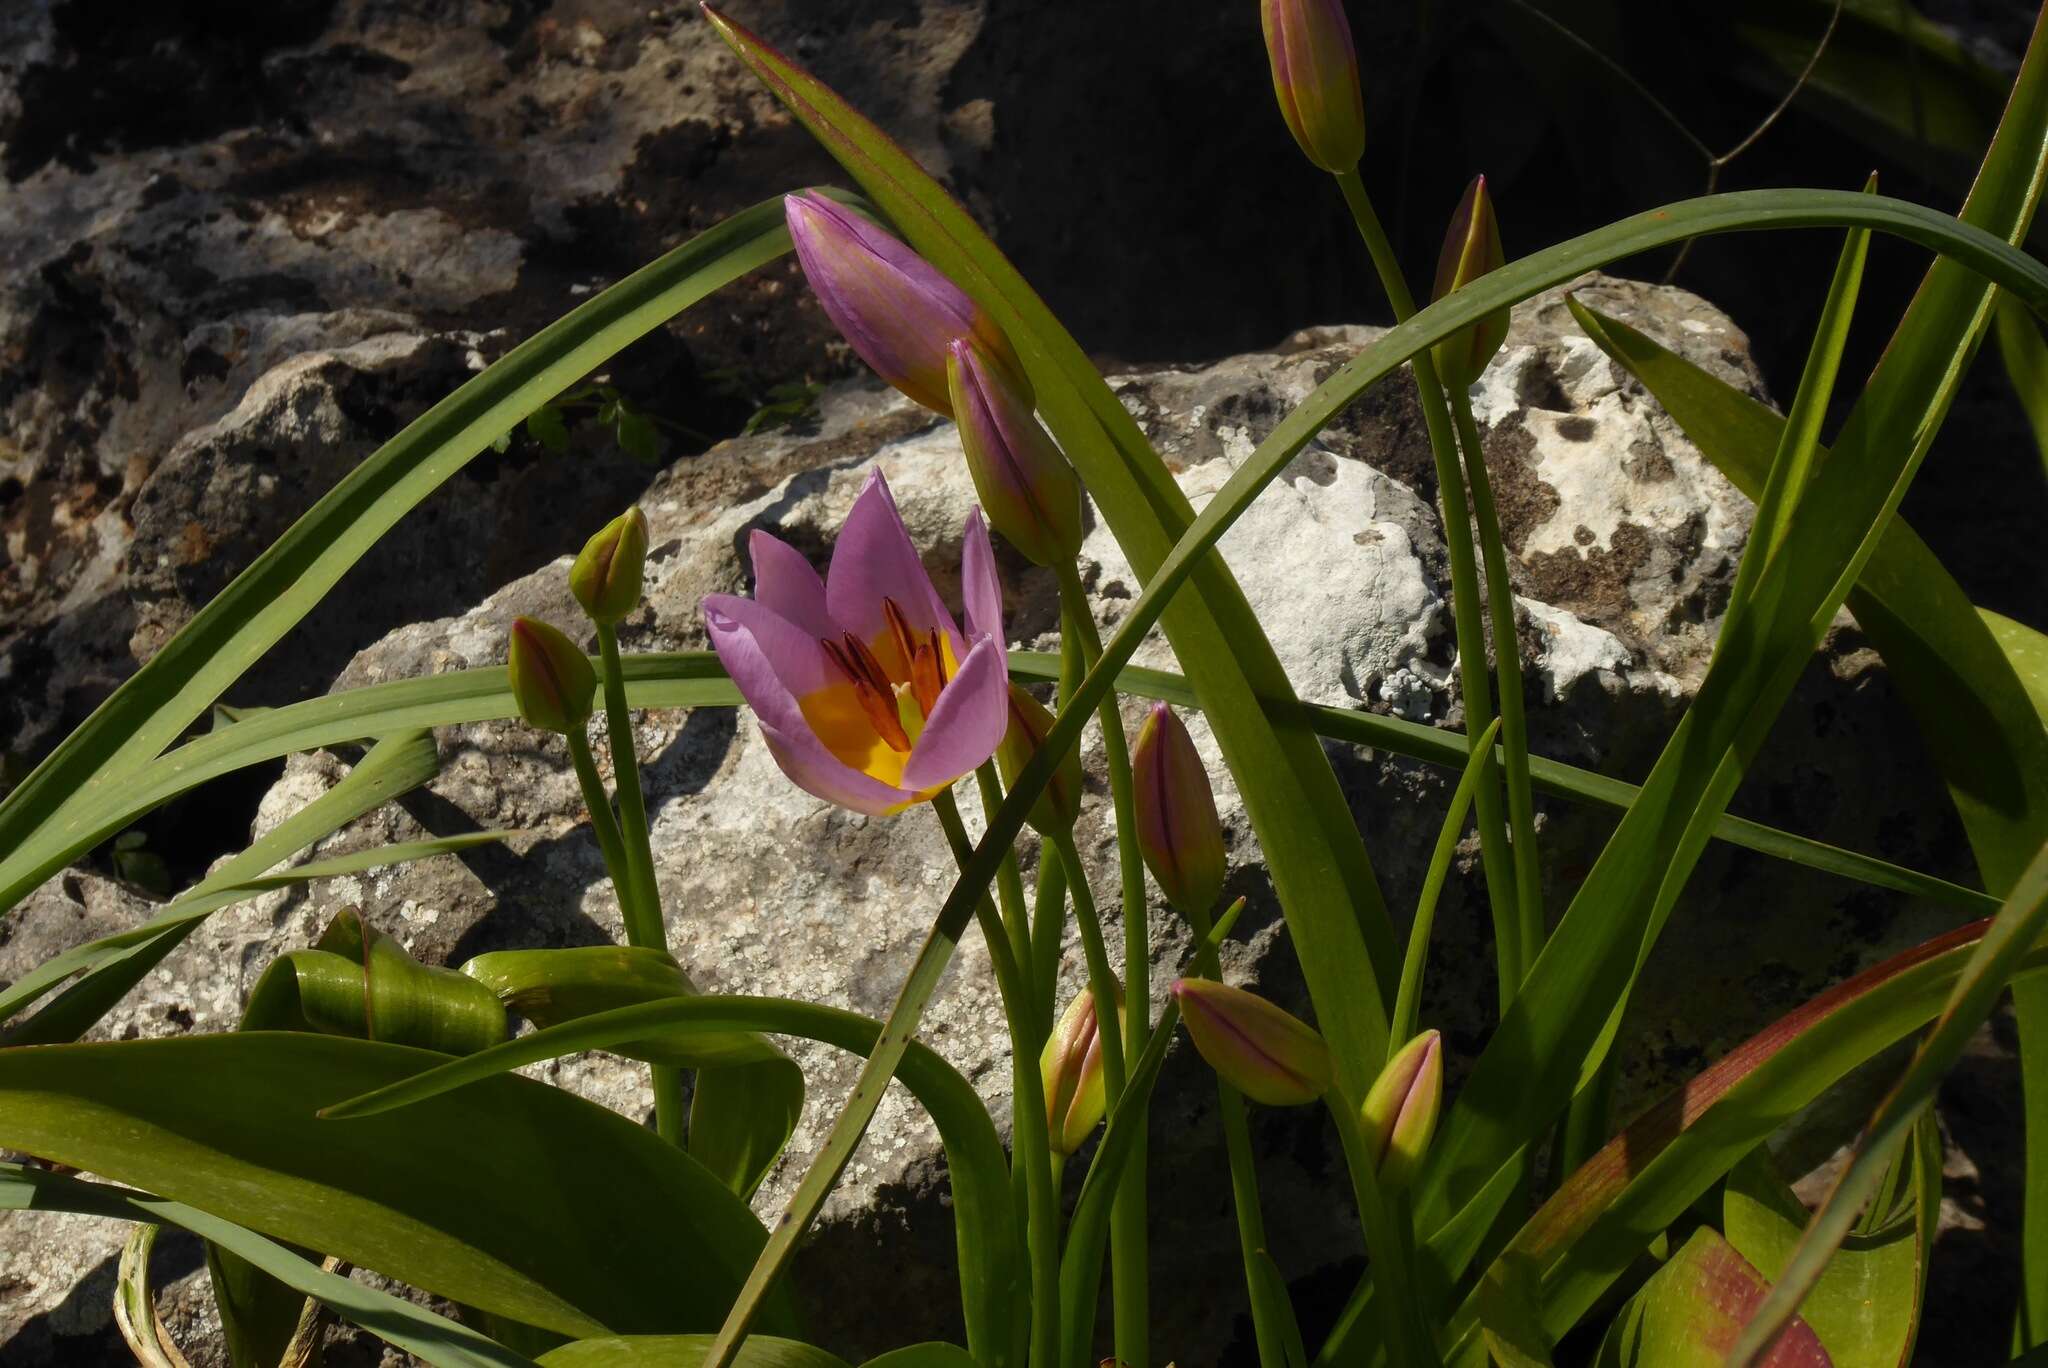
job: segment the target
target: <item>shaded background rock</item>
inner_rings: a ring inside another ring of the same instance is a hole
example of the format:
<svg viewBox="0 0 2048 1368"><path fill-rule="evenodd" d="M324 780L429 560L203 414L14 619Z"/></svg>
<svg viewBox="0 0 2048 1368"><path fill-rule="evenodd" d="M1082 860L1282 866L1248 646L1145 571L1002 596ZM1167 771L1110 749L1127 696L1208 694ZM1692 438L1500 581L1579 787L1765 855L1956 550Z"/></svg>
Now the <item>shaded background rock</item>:
<svg viewBox="0 0 2048 1368"><path fill-rule="evenodd" d="M1488 456L1504 505L1529 510L1510 530L1535 736L1545 753L1637 777L1699 682L1748 522L1748 508L1641 390L1560 325L1562 291L1519 310L1507 346L1479 392ZM707 990L783 994L883 1014L952 875L943 840L923 812L880 822L824 806L786 783L743 714L710 708L640 719L659 880L677 953ZM520 830L507 845L270 896L217 914L98 1029L111 1037L231 1026L261 968L352 904L426 960L456 964L483 950L612 941L622 928L561 744L509 722L445 729L438 780L322 843L320 854L475 828ZM1461 725L1445 597L1445 551L1409 380L1393 376L1304 451L1221 544L1304 697ZM747 532L769 527L821 562L861 480L882 469L944 593L956 595L960 527L973 497L950 426L890 394L838 389L806 425L727 443L661 474L641 500L651 523L647 603L622 629L630 650L701 648L700 596L747 588ZM1709 853L1650 966L1628 1029L1620 1108L1628 1114L1819 987L1958 920L1954 913L1718 847ZM1940 873L1964 875L1969 855L1923 759L1888 738L1907 725L1872 655L1844 625L1817 657L1735 810ZM798 1264L815 1338L853 1356L958 1330L944 1170L934 1131L895 1089ZM1154 1110L1155 1281L1161 1361L1244 1362L1250 1345L1209 1075L1189 1051L1175 1048ZM1111 383L1199 505L1297 400L1377 333L1350 327L1309 330L1273 352L1115 377ZM1329 1196L1342 1162L1313 1111L1259 1111L1254 1122L1275 1253L1314 1335L1335 1311L1363 1264L1358 1234ZM0 1325L0 1358L29 1364L103 1353L109 1331L90 1313L118 1232L79 1223L43 1245L0 1240L0 1279L24 1259L41 1260ZM513 614L578 622L561 560L497 587L462 611L401 626L347 664L339 687L498 664ZM1398 756L1330 747L1397 921L1406 923L1454 778ZM1490 934L1469 848L1441 906L1424 1019L1445 1029L1460 1075L1494 1018ZM1306 992L1235 790L1199 717L1190 723L1215 776L1234 863L1229 889L1252 903L1226 953L1229 974L1302 1011ZM1008 1129L1008 1053L984 953L970 932L921 1033L969 1077ZM1694 296L1595 276L1576 284L1591 300L1745 387L1760 386L1743 333ZM0 978L143 912L133 896L89 873L56 879L2 924ZM790 1151L758 1199L764 1212L786 1199L854 1075L850 1059L797 1043L812 1095ZM1550 910L1561 911L1612 818L1543 802ZM582 1055L530 1071L638 1118L650 1110L639 1068ZM1957 1230L1992 1249L2009 1224L1961 1175L1992 1167L1997 1126L1959 1129ZM1056 600L1050 576L1001 551L1011 640L1049 645ZM1082 567L1100 619L1113 627L1138 587L1105 528L1091 527ZM259 832L335 783L350 756L296 756L257 810ZM1099 891L1116 878L1099 751L1089 742L1090 795L1077 837ZM1186 953L1185 930L1155 901L1154 996ZM200 1349L211 1353L201 1282L186 1270L167 1291ZM1993 1257L1968 1261L1977 1294L2000 1267ZM1079 955L1070 944L1061 999L1080 989ZM1155 637L1138 662L1172 668L1171 652ZM1988 1062L1982 1087L2011 1086ZM1963 1080L1962 1113L1983 1110Z"/></svg>

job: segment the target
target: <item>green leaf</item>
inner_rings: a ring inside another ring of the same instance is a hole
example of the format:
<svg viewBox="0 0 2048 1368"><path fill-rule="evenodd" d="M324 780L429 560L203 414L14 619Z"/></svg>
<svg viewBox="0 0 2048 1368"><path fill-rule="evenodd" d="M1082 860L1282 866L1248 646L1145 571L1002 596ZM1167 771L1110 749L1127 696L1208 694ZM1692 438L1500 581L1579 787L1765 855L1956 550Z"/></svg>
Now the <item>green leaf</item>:
<svg viewBox="0 0 2048 1368"><path fill-rule="evenodd" d="M768 998L692 996L650 1002L569 1019L468 1057L456 1059L330 1106L325 1114L337 1118L390 1114L402 1123L423 1100L452 1096L522 1065L588 1049L688 1051L697 1040L719 1041L737 1033L764 1031L803 1037L862 1054L872 1050L881 1028L870 1018L822 1006ZM945 1148L951 1185L967 1340L981 1361L992 1362L1007 1350L1010 1318L1021 1283L1020 1245L1003 1149L977 1092L955 1069L927 1047L912 1042L896 1075L931 1116Z"/></svg>
<svg viewBox="0 0 2048 1368"><path fill-rule="evenodd" d="M1617 1368L1717 1368L1744 1321L1767 1294L1770 1284L1724 1237L1704 1226L1637 1293L1603 1345L1599 1363ZM1772 1352L1759 1362L1759 1368L1833 1368L1834 1363L1809 1325L1795 1319Z"/></svg>
<svg viewBox="0 0 2048 1368"><path fill-rule="evenodd" d="M720 287L782 254L789 246L779 197L743 211L604 291L527 340L424 414L352 471L172 638L0 803L0 908L10 907L47 874L96 840L88 814L135 769L158 755L259 657L298 623L393 524L487 446L581 375Z"/></svg>
<svg viewBox="0 0 2048 1368"><path fill-rule="evenodd" d="M866 1361L860 1368L975 1368L975 1360L964 1349L942 1342L927 1342L891 1351Z"/></svg>
<svg viewBox="0 0 2048 1368"><path fill-rule="evenodd" d="M690 1117L689 1151L743 1198L750 1197L783 1151L801 1113L806 1088L801 1070L767 1039L753 1032L698 1033L627 1042L618 1050L657 1064L698 1069ZM494 952L468 960L462 972L489 987L506 1004L541 1028L631 1004L698 995L698 990L671 955L652 947L591 946L561 949Z"/></svg>
<svg viewBox="0 0 2048 1368"><path fill-rule="evenodd" d="M435 1315L402 1298L363 1285L335 1272L328 1272L254 1232L179 1202L9 1163L0 1163L0 1210L72 1212L144 1223L177 1225L238 1256L283 1283L332 1307L339 1315L436 1368L534 1368L532 1362L460 1324Z"/></svg>
<svg viewBox="0 0 2048 1368"><path fill-rule="evenodd" d="M1999 351L2017 398L2027 416L2044 468L2048 470L2048 341L2024 308L2012 300L2002 298L1996 311L1995 330Z"/></svg>
<svg viewBox="0 0 2048 1368"><path fill-rule="evenodd" d="M389 1044L313 1034L251 1033L0 1050L0 1144L156 1192L284 1241L327 1253L495 1315L570 1336L699 1331L717 1324L762 1244L762 1230L746 1206L690 1157L608 1110L531 1080L500 1076L398 1115L334 1123L315 1118L319 1106L408 1077L446 1057ZM786 1300L770 1299L767 1330L792 1324Z"/></svg>
<svg viewBox="0 0 2048 1368"><path fill-rule="evenodd" d="M645 463L653 464L659 461L661 452L660 437L654 424L646 415L622 407L617 417L615 430L619 445L627 454Z"/></svg>
<svg viewBox="0 0 2048 1368"><path fill-rule="evenodd" d="M570 441L562 409L553 404L544 404L526 417L525 426L528 435L550 452L559 454L568 450Z"/></svg>
<svg viewBox="0 0 2048 1368"><path fill-rule="evenodd" d="M1831 1260L1800 1312L1836 1364L1844 1368L1898 1368L1908 1360L1920 1308L1922 1241L1933 1233L1923 1231L1917 1203L1900 1219L1894 1219L1873 1232L1851 1236ZM1722 1228L1729 1242L1767 1281L1779 1276L1808 1219L1808 1213L1773 1166L1766 1150L1760 1148L1731 1171L1723 1197ZM1910 1192L1921 1186L1917 1147L1906 1159Z"/></svg>
<svg viewBox="0 0 2048 1368"><path fill-rule="evenodd" d="M2004 908L1987 929L1958 978L1936 1024L1895 1088L1877 1111L1843 1174L1812 1220L1772 1292L1729 1354L1730 1364L1757 1363L1772 1334L1789 1321L1847 1235L1858 1213L1876 1190L1943 1076L1952 1068L2013 977L2021 971L2048 929L2048 845L2044 845L2017 883Z"/></svg>
<svg viewBox="0 0 2048 1368"><path fill-rule="evenodd" d="M543 1354L538 1362L544 1368L699 1368L708 1354L713 1337L708 1335L609 1337L577 1341ZM819 1348L792 1340L757 1334L740 1349L733 1362L741 1368L849 1368L843 1360Z"/></svg>
<svg viewBox="0 0 2048 1368"><path fill-rule="evenodd" d="M358 909L348 908L336 916L313 949L287 952L271 962L250 993L241 1028L246 1031L310 1031L382 1041L450 1054L471 1054L501 1041L508 1031L505 1010L490 990L462 973L419 963L392 937L364 923Z"/></svg>

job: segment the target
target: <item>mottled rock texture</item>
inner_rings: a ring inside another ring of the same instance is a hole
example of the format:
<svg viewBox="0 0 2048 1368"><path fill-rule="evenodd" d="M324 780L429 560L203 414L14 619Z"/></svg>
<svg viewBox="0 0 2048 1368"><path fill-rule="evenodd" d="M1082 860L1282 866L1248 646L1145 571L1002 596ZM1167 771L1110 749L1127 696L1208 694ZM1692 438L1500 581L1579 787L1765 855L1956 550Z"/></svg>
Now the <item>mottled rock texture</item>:
<svg viewBox="0 0 2048 1368"><path fill-rule="evenodd" d="M1544 753L1625 776L1639 776L1702 677L1750 511L1652 402L1571 329L1558 291L1520 309L1506 348L1474 394L1512 554L1534 736ZM883 1014L952 875L943 839L926 812L875 821L822 805L785 782L745 714L712 709L644 715L639 726L661 891L676 952L707 990L790 995ZM426 960L456 964L483 950L615 940L621 922L561 744L511 722L446 729L438 780L322 843L321 854L478 827L521 831L504 846L278 894L217 914L100 1028L111 1037L228 1028L261 968L352 904ZM1456 727L1462 719L1447 606L1448 572L1428 453L1407 377L1375 387L1295 460L1221 543L1302 696ZM646 605L623 625L628 650L701 648L700 596L748 590L745 535L770 528L819 561L867 472L884 470L943 593L955 593L960 527L973 498L950 426L892 396L847 388L799 428L738 440L667 468L640 499L651 524ZM1652 963L1630 1023L1621 1107L1632 1109L1826 983L1953 921L1950 913L1718 847L1707 856ZM1845 625L1816 659L1737 810L1927 869L1958 873L1966 857L1936 784L1911 746L1877 660ZM893 1091L798 1266L816 1337L851 1356L957 1330L944 1176L935 1134L903 1093ZM1190 1051L1175 1050L1155 1110L1152 1176L1160 1361L1241 1362L1249 1342L1210 1081ZM1273 352L1113 378L1112 384L1199 506L1294 403L1377 333L1343 326L1298 334ZM0 1354L25 1363L106 1352L105 1283L119 1233L79 1221L56 1235L8 1216L0 1249ZM1312 1113L1262 1111L1254 1120L1275 1255L1312 1317L1329 1314L1359 1268L1360 1240L1331 1194L1342 1161ZM381 604L414 618L348 662L337 688L499 663L515 613L579 624L559 560L496 586L450 615ZM1330 748L1398 923L1407 921L1452 777L1393 755ZM1469 848L1443 903L1424 1017L1445 1029L1457 1076L1494 1019L1489 932ZM1190 724L1215 776L1234 863L1230 887L1252 903L1226 951L1229 974L1301 1009L1301 978L1235 790L1199 717ZM1007 1045L983 947L970 931L921 1034L968 1075L1007 1129ZM1596 277L1577 285L1589 300L1747 388L1759 387L1742 332L1693 295ZM101 878L69 873L0 924L0 978L142 913L136 899ZM786 1198L852 1079L852 1060L799 1045L812 1096L791 1148L758 1200L764 1213ZM1612 822L1605 813L1543 802L1548 906L1560 912ZM533 1072L635 1117L649 1112L640 1069L602 1057L576 1057ZM1001 551L1011 643L1045 646L1056 623L1051 576ZM268 372L237 411L267 412L303 378L440 343L370 339ZM1091 525L1082 568L1100 620L1112 627L1139 587L1105 527ZM350 758L324 753L292 759L256 818L263 830L334 782ZM1098 745L1078 839L1103 902L1113 904L1114 853ZM1155 899L1153 986L1161 991L1187 949L1184 928ZM202 1355L213 1350L189 1267L171 1289ZM452 521L444 544L474 549L489 534ZM1171 652L1155 638L1138 662L1172 668ZM1070 944L1062 998L1078 987L1078 953Z"/></svg>

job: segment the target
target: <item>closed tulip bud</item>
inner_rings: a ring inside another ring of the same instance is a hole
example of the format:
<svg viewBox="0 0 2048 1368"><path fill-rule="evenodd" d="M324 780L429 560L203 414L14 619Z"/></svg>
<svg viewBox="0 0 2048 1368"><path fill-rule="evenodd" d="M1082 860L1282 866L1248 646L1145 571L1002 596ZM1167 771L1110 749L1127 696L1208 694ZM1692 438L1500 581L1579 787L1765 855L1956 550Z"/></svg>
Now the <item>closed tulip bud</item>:
<svg viewBox="0 0 2048 1368"><path fill-rule="evenodd" d="M950 397L968 467L982 507L991 525L1032 562L1044 566L1073 562L1082 540L1081 486L1067 460L1033 415L1031 404L983 354L975 342L963 336L949 345L947 376Z"/></svg>
<svg viewBox="0 0 2048 1368"><path fill-rule="evenodd" d="M1261 14L1277 100L1289 130L1310 161L1325 171L1340 173L1352 170L1363 155L1365 132L1356 54L1342 0L1262 0Z"/></svg>
<svg viewBox="0 0 2048 1368"><path fill-rule="evenodd" d="M1209 979L1181 978L1171 987L1194 1045L1220 1078L1250 1099L1269 1105L1300 1105L1319 1099L1330 1085L1331 1063L1326 1044L1314 1029L1259 996Z"/></svg>
<svg viewBox="0 0 2048 1368"><path fill-rule="evenodd" d="M1105 1112L1105 1090L1099 1020L1092 991L1085 989L1069 1003L1044 1046L1040 1061L1049 1126L1049 1143L1056 1154L1072 1155L1102 1120ZM1116 991L1120 1030L1122 1022L1123 995L1120 983Z"/></svg>
<svg viewBox="0 0 2048 1368"><path fill-rule="evenodd" d="M1505 258L1494 209L1483 174L1470 182L1455 212L1441 252L1432 300L1439 300L1503 265ZM1475 382L1504 342L1509 326L1509 312L1505 307L1435 345L1432 352L1444 383L1462 388Z"/></svg>
<svg viewBox="0 0 2048 1368"><path fill-rule="evenodd" d="M1402 1190L1412 1179L1427 1151L1440 1112L1442 1089L1442 1057L1439 1031L1429 1030L1415 1037L1396 1053L1370 1089L1361 1107L1361 1122L1368 1154L1375 1163L1381 1188L1390 1191Z"/></svg>
<svg viewBox="0 0 2048 1368"><path fill-rule="evenodd" d="M1007 732L996 752L998 768L1006 788L1012 785L1041 748L1054 723L1054 717L1024 689L1014 682L1009 685L1009 720ZM1077 749L1069 749L1027 815L1027 822L1042 835L1051 836L1071 831L1079 815L1083 780Z"/></svg>
<svg viewBox="0 0 2048 1368"><path fill-rule="evenodd" d="M640 602L648 538L645 518L636 505L615 519L588 540L572 566L569 578L571 590L589 617L600 625L612 625L630 614Z"/></svg>
<svg viewBox="0 0 2048 1368"><path fill-rule="evenodd" d="M1227 869L1222 832L1209 779L1187 730L1166 703L1156 703L1140 730L1132 754L1136 826L1140 850L1158 885L1172 904L1186 914L1207 913L1220 894Z"/></svg>
<svg viewBox="0 0 2048 1368"><path fill-rule="evenodd" d="M536 728L565 735L583 726L592 713L597 677L586 655L564 634L545 622L522 617L515 619L511 632L508 671L514 699L524 720Z"/></svg>
<svg viewBox="0 0 2048 1368"><path fill-rule="evenodd" d="M784 197L788 228L801 266L821 306L853 349L886 381L911 399L939 413L953 416L947 385L947 347L955 337L972 337L1029 399L1030 387L1009 343L997 325L950 280L899 239L848 208L813 190Z"/></svg>

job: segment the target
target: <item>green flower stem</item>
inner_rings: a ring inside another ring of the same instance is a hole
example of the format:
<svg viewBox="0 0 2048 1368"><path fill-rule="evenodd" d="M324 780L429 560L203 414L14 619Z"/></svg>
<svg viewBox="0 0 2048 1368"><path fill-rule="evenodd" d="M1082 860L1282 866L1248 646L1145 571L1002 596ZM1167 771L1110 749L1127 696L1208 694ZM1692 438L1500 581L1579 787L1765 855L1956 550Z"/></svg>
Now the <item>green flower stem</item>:
<svg viewBox="0 0 2048 1368"><path fill-rule="evenodd" d="M1029 1020L1035 1027L1038 996L1034 986L1040 971L1034 957L1029 923L1026 919L1023 884L1014 847L1004 854L998 870L997 886L1004 928L1012 959L1016 962L1021 997L1033 1009ZM993 761L982 764L976 771L977 786L985 821L992 820L1003 799L1003 790ZM1025 1043L1035 1050L1043 1041L1042 1031Z"/></svg>
<svg viewBox="0 0 2048 1368"><path fill-rule="evenodd" d="M603 859L623 905L625 900L626 864L619 830L602 780L595 766L587 737L581 727L565 735L579 785Z"/></svg>
<svg viewBox="0 0 2048 1368"><path fill-rule="evenodd" d="M1452 601L1467 737L1475 737L1493 720L1478 574L1454 431L1432 358L1426 350L1410 359L1433 454L1452 574ZM1500 1008L1504 1013L1517 991L1524 953L1520 945L1520 919L1500 793L1495 783L1484 782L1476 795L1483 864L1496 938ZM1336 176L1398 322L1405 322L1416 309L1385 232L1355 170Z"/></svg>
<svg viewBox="0 0 2048 1368"><path fill-rule="evenodd" d="M1033 982L1039 1037L1041 1041L1048 1036L1055 1020L1056 998L1068 877L1066 867L1053 846L1042 843L1033 905L1031 934L1032 960L1039 972Z"/></svg>
<svg viewBox="0 0 2048 1368"><path fill-rule="evenodd" d="M1400 1204L1389 1202L1376 1183L1375 1166L1366 1150L1358 1113L1334 1088L1324 1099L1334 1119L1347 1159L1371 1264L1374 1300L1382 1310L1387 1361L1408 1368L1442 1368L1442 1359L1418 1299L1411 1238L1400 1228Z"/></svg>
<svg viewBox="0 0 2048 1368"><path fill-rule="evenodd" d="M1106 1106L1113 1111L1127 1083L1126 1057L1121 1033L1113 1025L1118 1020L1116 996L1117 987L1107 954L1099 916L1070 831L1051 837L1064 867L1074 871L1067 883L1076 912L1103 1049Z"/></svg>
<svg viewBox="0 0 2048 1368"><path fill-rule="evenodd" d="M985 894L977 900L976 914L988 949L1011 1034L1014 1072L1013 1117L1013 1163L1025 1167L1027 1196L1026 1234L1031 1286L1030 1364L1035 1368L1056 1368L1060 1338L1058 1207L1038 1051L1028 1046L1033 1034L1030 1007L1006 931L992 902ZM943 790L931 801L958 865L964 870L975 852L950 790Z"/></svg>
<svg viewBox="0 0 2048 1368"><path fill-rule="evenodd" d="M1270 1258L1243 1096L1218 1076L1217 1083L1218 1109L1225 1140L1240 1247L1261 1368L1283 1368L1287 1361L1287 1333L1293 1310L1285 1296L1273 1297L1271 1281L1261 1274L1260 1259ZM1196 940L1195 969L1200 976L1222 981L1216 940L1207 911L1188 910L1188 918Z"/></svg>
<svg viewBox="0 0 2048 1368"><path fill-rule="evenodd" d="M1150 937L1143 862L1138 846L1131 762L1115 691L1104 696L1098 712L1110 781L1122 890L1126 1005L1122 1046L1126 1058L1141 1057L1150 1035ZM1137 1138L1119 1183L1111 1220L1116 1356L1123 1361L1141 1367L1149 1362L1148 1207L1148 1104L1131 1117ZM1075 565L1055 565L1060 584L1065 636L1078 639L1083 664L1091 669L1101 657L1101 639ZM1068 863L1069 878L1077 887L1086 881L1079 864Z"/></svg>
<svg viewBox="0 0 2048 1368"><path fill-rule="evenodd" d="M599 623L597 629L601 657L605 708L617 799L618 830L625 880L613 873L629 945L668 950L652 858L647 814L639 774L631 714L625 696L624 675L615 625ZM650 1065L658 1133L673 1144L683 1144L685 1117L681 1071L672 1065ZM591 786L585 782L586 798L594 809L607 806L600 785L592 796Z"/></svg>
<svg viewBox="0 0 2048 1368"><path fill-rule="evenodd" d="M1462 450L1482 556L1494 647L1500 730L1511 832L1521 958L1517 978L1525 979L1547 937L1535 832L1528 736L1512 585L1482 445L1472 413L1469 393L1452 386L1448 398Z"/></svg>
<svg viewBox="0 0 2048 1368"><path fill-rule="evenodd" d="M1452 798L1429 865L1411 926L1389 1032L1389 1060L1416 1034L1421 987L1426 967L1428 946L1438 902L1475 788L1489 765L1487 758L1500 725L1498 718L1481 735Z"/></svg>

